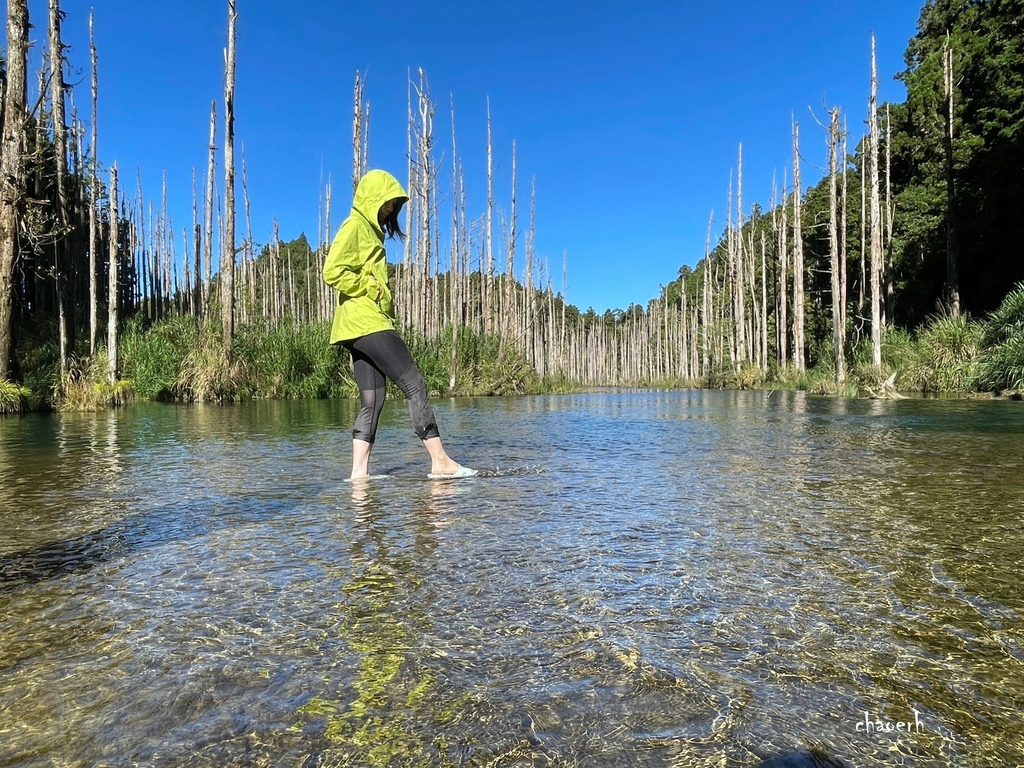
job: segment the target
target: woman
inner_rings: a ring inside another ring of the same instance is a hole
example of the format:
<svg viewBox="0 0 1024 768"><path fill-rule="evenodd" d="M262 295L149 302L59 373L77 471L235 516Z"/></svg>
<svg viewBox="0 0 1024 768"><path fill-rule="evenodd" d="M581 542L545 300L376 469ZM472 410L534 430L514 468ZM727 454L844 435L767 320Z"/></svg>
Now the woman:
<svg viewBox="0 0 1024 768"><path fill-rule="evenodd" d="M339 292L330 337L331 344L340 343L349 350L362 405L353 432L352 480L369 477L369 459L386 393L386 379L393 380L407 398L415 432L422 441L431 459L430 479L462 478L476 475L477 471L461 466L447 455L441 441L433 410L428 400L425 382L407 347L396 331L384 243L385 237L405 239L397 217L408 196L402 186L392 175L380 170L370 170L359 181L354 195L352 211L339 230L326 259L323 271L323 280Z"/></svg>

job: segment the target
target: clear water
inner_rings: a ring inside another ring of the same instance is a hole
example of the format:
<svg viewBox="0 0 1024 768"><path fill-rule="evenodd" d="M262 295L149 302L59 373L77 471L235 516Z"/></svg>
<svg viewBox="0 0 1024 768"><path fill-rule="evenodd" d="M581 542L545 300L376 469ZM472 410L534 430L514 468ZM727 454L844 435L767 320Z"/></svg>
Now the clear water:
<svg viewBox="0 0 1024 768"><path fill-rule="evenodd" d="M374 454L373 472L388 475L356 488L347 482L352 402L255 403L228 407L145 405L108 413L0 419L0 766L268 765L297 766L753 766L771 756L814 749L852 766L1012 766L1024 764L1024 454L1024 404L1011 402L841 400L796 394L681 391L443 401L435 406L451 454L490 476L433 483L402 404L389 405Z"/></svg>

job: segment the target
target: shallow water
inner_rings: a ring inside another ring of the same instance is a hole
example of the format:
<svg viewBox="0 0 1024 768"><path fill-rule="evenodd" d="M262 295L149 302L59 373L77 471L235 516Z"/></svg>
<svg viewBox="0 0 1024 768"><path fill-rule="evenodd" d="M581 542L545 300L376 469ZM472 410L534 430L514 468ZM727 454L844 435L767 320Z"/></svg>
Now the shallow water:
<svg viewBox="0 0 1024 768"><path fill-rule="evenodd" d="M101 765L753 766L769 756L816 749L851 766L1010 766L1024 764L1024 525L1024 406L1011 402L841 400L799 394L681 391L442 401L435 405L450 453L489 476L433 483L401 403L386 408L369 485L347 484L351 402L254 403L229 407L146 405L109 413L6 418L0 425L0 766Z"/></svg>

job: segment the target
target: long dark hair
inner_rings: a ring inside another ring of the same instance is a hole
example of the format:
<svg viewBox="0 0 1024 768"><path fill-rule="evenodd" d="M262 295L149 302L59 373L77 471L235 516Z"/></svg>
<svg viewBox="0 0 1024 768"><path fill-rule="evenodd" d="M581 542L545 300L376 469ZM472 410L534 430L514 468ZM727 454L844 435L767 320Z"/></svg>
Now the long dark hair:
<svg viewBox="0 0 1024 768"><path fill-rule="evenodd" d="M386 237L391 238L396 238L400 241L404 242L406 235L401 229L399 222L399 215L405 201L400 199L396 204L390 215L381 222L382 229Z"/></svg>

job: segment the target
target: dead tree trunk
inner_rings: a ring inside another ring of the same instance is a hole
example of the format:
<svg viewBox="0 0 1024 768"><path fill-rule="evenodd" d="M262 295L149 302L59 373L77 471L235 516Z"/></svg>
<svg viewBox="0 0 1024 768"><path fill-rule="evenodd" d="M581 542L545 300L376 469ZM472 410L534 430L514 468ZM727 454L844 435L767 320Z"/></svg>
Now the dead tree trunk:
<svg viewBox="0 0 1024 768"><path fill-rule="evenodd" d="M58 0L49 0L49 48L51 75L51 112L56 173L55 181L56 193L56 236L53 242L58 314L60 361L62 371L66 370L73 346L73 321L69 290L73 290L65 233L68 225L67 174L67 133L65 123L65 84L63 79L64 61L60 22L62 17Z"/></svg>
<svg viewBox="0 0 1024 768"><path fill-rule="evenodd" d="M89 321L90 355L95 354L98 331L98 288L97 213L99 186L97 171L97 155L98 81L97 53L93 31L94 13L90 11L89 24L91 72L91 136L89 228Z"/></svg>
<svg viewBox="0 0 1024 768"><path fill-rule="evenodd" d="M353 159L352 174L353 194L355 191L358 183L365 171L363 167L363 105L364 83L361 74L357 71L355 76L354 89L353 144Z"/></svg>
<svg viewBox="0 0 1024 768"><path fill-rule="evenodd" d="M515 311L512 305L514 293L513 288L514 262L517 217L516 202L516 147L513 141L512 168L511 209L510 213L506 268L499 315L500 319L500 335L498 357L499 367L504 356L508 339L514 333L515 321Z"/></svg>
<svg viewBox="0 0 1024 768"><path fill-rule="evenodd" d="M953 142L954 136L954 93L953 70L953 51L947 39L943 57L945 92L948 107L945 111L944 151L945 159L947 213L946 212L947 235L947 254L946 299L954 316L959 315L960 304L958 268L958 244Z"/></svg>
<svg viewBox="0 0 1024 768"><path fill-rule="evenodd" d="M208 159L206 197L204 209L204 228L205 234L203 246L203 272L202 313L205 319L210 316L210 305L212 298L212 273L213 213L215 205L216 122L216 101L212 99L211 104L210 133L208 147Z"/></svg>
<svg viewBox="0 0 1024 768"><path fill-rule="evenodd" d="M837 385L842 385L845 381L844 328L842 324L842 307L845 301L840 278L840 260L838 226L838 166L837 155L839 140L839 110L837 106L831 110L829 141L829 169L830 208L829 231L832 302L833 339Z"/></svg>
<svg viewBox="0 0 1024 768"><path fill-rule="evenodd" d="M431 238L432 226L433 186L436 172L433 166L433 128L436 105L431 101L425 73L421 68L419 74L420 80L417 94L416 153L415 157L416 181L409 191L412 198L410 202L416 217L416 265L413 269L416 276L416 303L412 319L414 328L425 335L429 335L430 290Z"/></svg>
<svg viewBox="0 0 1024 768"><path fill-rule="evenodd" d="M842 183L840 209L840 255L839 262L840 272L839 276L840 294L843 298L843 302L840 306L840 325L843 330L845 340L847 325L848 278L847 269L848 245L847 229L848 219L847 130L845 119L842 134Z"/></svg>
<svg viewBox="0 0 1024 768"><path fill-rule="evenodd" d="M871 80L869 104L869 157L870 179L870 262L872 363L875 367L881 366L881 341L882 335L880 281L882 252L879 189L879 144L877 110L877 80L875 56L875 39L872 35L871 58Z"/></svg>
<svg viewBox="0 0 1024 768"><path fill-rule="evenodd" d="M712 363L711 350L712 307L713 303L710 246L711 232L713 224L713 211L709 217L706 238L703 265L703 298L702 311L703 315L702 332L702 359L703 363L701 373L706 377L710 372Z"/></svg>
<svg viewBox="0 0 1024 768"><path fill-rule="evenodd" d="M225 191L224 238L220 268L222 285L223 356L229 364L233 358L234 321L235 206L234 125L235 50L237 14L235 10L236 0L228 0L229 19L225 82L225 150L224 154L225 172Z"/></svg>
<svg viewBox="0 0 1024 768"><path fill-rule="evenodd" d="M193 167L193 218L192 222L193 228L193 261L194 281L192 287L191 303L193 316L198 317L202 316L203 311L202 248L202 228L198 219L198 196L196 168Z"/></svg>
<svg viewBox="0 0 1024 768"><path fill-rule="evenodd" d="M781 367L788 366L788 346L789 328L788 305L788 267L789 263L788 242L788 208L783 201L779 218L779 226L777 231L779 264L778 309L778 361ZM786 199L786 175L784 171L782 190L782 200Z"/></svg>
<svg viewBox="0 0 1024 768"><path fill-rule="evenodd" d="M794 342L793 357L797 372L801 374L805 371L804 285L804 267L802 229L802 193L800 179L799 124L794 122L793 131L794 171L793 272L793 322Z"/></svg>
<svg viewBox="0 0 1024 768"><path fill-rule="evenodd" d="M449 296L450 308L449 321L451 326L452 340L449 374L449 393L455 392L458 370L458 340L461 317L460 309L461 276L460 278L462 233L464 217L460 217L460 206L464 204L464 189L461 184L460 166L457 149L454 97L450 95L450 102L452 133L452 174L453 194L451 255L449 273Z"/></svg>
<svg viewBox="0 0 1024 768"><path fill-rule="evenodd" d="M109 237L108 293L107 341L108 364L107 375L108 383L112 386L117 382L118 357L118 313L119 309L118 270L119 225L118 214L118 188L117 167L115 163L110 172Z"/></svg>
<svg viewBox="0 0 1024 768"><path fill-rule="evenodd" d="M858 312L862 318L865 310L869 276L867 265L868 242L867 235L867 198L866 159L862 155L860 171L860 199L861 203L860 210L860 266L858 288Z"/></svg>
<svg viewBox="0 0 1024 768"><path fill-rule="evenodd" d="M485 272L483 276L483 298L484 330L487 335L493 332L493 261L493 172L491 124L489 104L488 98L487 115L487 197L485 247Z"/></svg>
<svg viewBox="0 0 1024 768"><path fill-rule="evenodd" d="M24 188L24 157L27 91L27 59L29 22L27 0L7 0L7 86L4 98L2 141L0 145L0 382L12 377L13 352L14 267L18 251L18 236Z"/></svg>
<svg viewBox="0 0 1024 768"><path fill-rule="evenodd" d="M743 242L742 178L742 143L738 151L737 190L737 216L736 233L734 237L735 263L733 290L735 295L734 316L737 347L737 352L738 367L749 360L746 330L745 301L745 260Z"/></svg>

